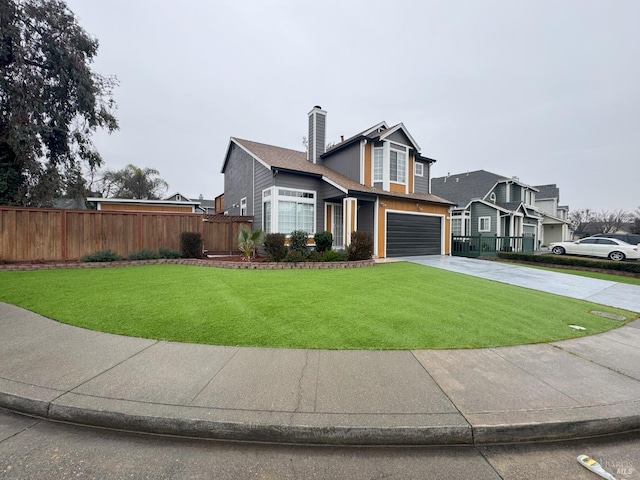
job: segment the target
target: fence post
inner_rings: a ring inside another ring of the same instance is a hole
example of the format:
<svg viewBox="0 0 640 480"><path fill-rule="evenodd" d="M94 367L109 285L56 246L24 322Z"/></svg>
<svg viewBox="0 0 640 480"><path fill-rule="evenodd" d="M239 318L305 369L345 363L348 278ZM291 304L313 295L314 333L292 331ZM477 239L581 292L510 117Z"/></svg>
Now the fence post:
<svg viewBox="0 0 640 480"><path fill-rule="evenodd" d="M61 249L61 253L62 261L65 262L67 261L67 211L61 208L60 213L61 214L60 221L60 233Z"/></svg>

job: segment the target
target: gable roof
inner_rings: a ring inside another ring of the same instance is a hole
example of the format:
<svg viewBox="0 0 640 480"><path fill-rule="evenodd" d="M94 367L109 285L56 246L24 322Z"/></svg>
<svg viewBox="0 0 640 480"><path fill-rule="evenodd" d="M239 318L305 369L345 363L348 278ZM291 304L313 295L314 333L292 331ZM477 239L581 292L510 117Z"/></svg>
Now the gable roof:
<svg viewBox="0 0 640 480"><path fill-rule="evenodd" d="M389 136L398 131L402 131L411 144L410 147L417 152L420 152L420 147L404 125L403 122L390 127L383 121L367 129L332 146L325 152L321 156L321 158L325 158L338 151L350 145L363 139L372 140L370 141L384 140Z"/></svg>
<svg viewBox="0 0 640 480"><path fill-rule="evenodd" d="M431 190L434 194L447 199L455 203L461 207L465 207L473 199L481 199L485 197L497 182L508 179L509 178L482 170L476 171L436 178L431 178Z"/></svg>
<svg viewBox="0 0 640 480"><path fill-rule="evenodd" d="M450 201L431 194L409 194L390 192L361 184L327 167L308 161L305 152L293 150L238 138L232 137L229 144L235 144L267 168L271 170L284 170L296 173L318 176L323 180L346 193L364 193L379 196L406 198L450 205ZM229 156L229 149L221 172L225 171Z"/></svg>
<svg viewBox="0 0 640 480"><path fill-rule="evenodd" d="M554 198L559 200L559 188L554 184L549 184L547 185L542 185L534 187L539 191L535 198L539 199L552 199Z"/></svg>

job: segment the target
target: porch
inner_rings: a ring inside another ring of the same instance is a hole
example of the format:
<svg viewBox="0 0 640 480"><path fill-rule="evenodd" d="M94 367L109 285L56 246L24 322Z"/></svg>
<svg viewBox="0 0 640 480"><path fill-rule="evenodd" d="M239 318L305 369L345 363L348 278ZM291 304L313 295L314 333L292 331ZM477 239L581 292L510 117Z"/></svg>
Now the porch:
<svg viewBox="0 0 640 480"><path fill-rule="evenodd" d="M507 252L530 253L534 251L535 245L535 237L527 235L523 236L491 236L487 235L467 236L454 236L452 238L452 245L451 254L454 256L477 257L492 257L496 256L497 252Z"/></svg>

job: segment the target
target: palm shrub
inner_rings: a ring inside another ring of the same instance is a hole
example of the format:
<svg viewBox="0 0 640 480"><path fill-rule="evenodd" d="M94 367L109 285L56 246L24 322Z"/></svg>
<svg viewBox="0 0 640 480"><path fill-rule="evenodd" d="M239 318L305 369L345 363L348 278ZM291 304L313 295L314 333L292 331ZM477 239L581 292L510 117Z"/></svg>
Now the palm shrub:
<svg viewBox="0 0 640 480"><path fill-rule="evenodd" d="M319 232L314 235L314 241L316 246L315 249L320 252L324 252L328 251L332 249L333 237L331 233L327 231L322 231L324 232Z"/></svg>
<svg viewBox="0 0 640 480"><path fill-rule="evenodd" d="M285 244L285 240L286 238L285 234L277 233L270 233L265 235L264 243L267 257L270 262L279 262L283 260L287 254L287 248Z"/></svg>
<svg viewBox="0 0 640 480"><path fill-rule="evenodd" d="M351 243L348 248L349 256L349 260L355 261L360 260L367 260L372 258L373 252L373 241L371 233L366 231L354 231L351 235Z"/></svg>
<svg viewBox="0 0 640 480"><path fill-rule="evenodd" d="M239 229L238 240L238 247L243 255L243 260L250 261L255 255L255 250L262 244L264 237L264 233L260 230L251 231L245 228Z"/></svg>

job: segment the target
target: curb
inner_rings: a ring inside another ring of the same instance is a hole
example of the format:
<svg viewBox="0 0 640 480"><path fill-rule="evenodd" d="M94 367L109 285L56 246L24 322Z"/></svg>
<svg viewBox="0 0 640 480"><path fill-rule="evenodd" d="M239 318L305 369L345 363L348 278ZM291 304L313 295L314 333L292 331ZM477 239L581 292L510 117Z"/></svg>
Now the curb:
<svg viewBox="0 0 640 480"><path fill-rule="evenodd" d="M255 421L239 421L223 418L230 412L215 409L161 405L152 405L153 408L164 412L145 414L139 410L148 409L150 404L110 399L106 401L122 408L108 409L82 405L84 398L77 401L73 394L64 394L52 401L48 401L0 392L0 407L18 413L58 422L122 431L213 440L305 445L348 446L439 446L472 445L555 441L624 433L640 429L640 412L595 418L561 421L545 421L513 424L473 425L460 415L460 421L438 425L410 426L406 425L388 426L374 424L366 426L339 422L335 425L323 425L311 415L306 415L307 422L295 422L296 414L284 412L278 415L270 412L273 418L260 421L259 417L265 417L264 412L252 412ZM630 410L639 412L634 404Z"/></svg>

